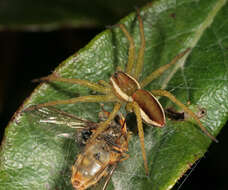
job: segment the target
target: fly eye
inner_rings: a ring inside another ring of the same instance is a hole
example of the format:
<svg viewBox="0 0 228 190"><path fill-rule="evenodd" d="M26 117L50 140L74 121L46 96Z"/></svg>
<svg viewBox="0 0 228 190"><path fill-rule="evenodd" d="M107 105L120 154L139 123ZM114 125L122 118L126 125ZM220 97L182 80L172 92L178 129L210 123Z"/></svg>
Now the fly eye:
<svg viewBox="0 0 228 190"><path fill-rule="evenodd" d="M118 78L118 72L115 72L113 76L116 78Z"/></svg>

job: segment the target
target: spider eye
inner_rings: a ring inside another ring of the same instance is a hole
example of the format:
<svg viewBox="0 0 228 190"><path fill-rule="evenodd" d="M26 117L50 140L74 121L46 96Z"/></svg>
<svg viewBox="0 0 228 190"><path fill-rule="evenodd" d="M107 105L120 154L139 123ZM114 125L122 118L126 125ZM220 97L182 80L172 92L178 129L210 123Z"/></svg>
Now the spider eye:
<svg viewBox="0 0 228 190"><path fill-rule="evenodd" d="M132 102L132 97L131 97L136 90L141 88L139 84L134 78L127 74L123 72L119 71L120 72L116 72L110 79L112 85L114 89L114 90L118 97L125 100L125 101Z"/></svg>
<svg viewBox="0 0 228 190"><path fill-rule="evenodd" d="M115 72L113 76L113 77L118 78L118 72Z"/></svg>
<svg viewBox="0 0 228 190"><path fill-rule="evenodd" d="M150 92L143 90L139 89L132 96L134 101L139 105L140 109L141 116L144 121L145 122L151 125L154 125L159 127L163 127L165 124L165 116L164 111L161 105L158 101Z"/></svg>

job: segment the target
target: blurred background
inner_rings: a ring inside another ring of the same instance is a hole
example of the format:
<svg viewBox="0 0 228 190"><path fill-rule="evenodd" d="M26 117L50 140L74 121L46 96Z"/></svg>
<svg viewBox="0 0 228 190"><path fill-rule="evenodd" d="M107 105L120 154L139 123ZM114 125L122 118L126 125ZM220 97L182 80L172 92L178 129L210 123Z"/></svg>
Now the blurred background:
<svg viewBox="0 0 228 190"><path fill-rule="evenodd" d="M122 17L131 11L133 11L135 6L139 7L147 1L138 2L127 8L126 7L121 9L116 14L114 11L106 18L112 18L111 20L107 19L100 15L99 18L90 23L88 22L80 27L74 27L64 26L58 27L58 30L52 30L53 26L38 27L34 27L29 28L25 27L13 27L9 25L6 27L0 28L0 122L0 138L3 138L5 127L14 113L37 85L36 83L31 83L32 79L38 78L50 74L60 63L83 47L97 34L104 30L106 24L113 24L119 20ZM227 149L228 141L227 135L228 131L227 127L224 127L217 139L220 140L218 144L213 143L203 158L189 170L175 186L173 189L180 189L184 190L195 189L219 189L223 190L228 189L227 176L228 166L227 162L228 158L228 153ZM2 9L1 5L7 2L3 0L0 4L0 12Z"/></svg>

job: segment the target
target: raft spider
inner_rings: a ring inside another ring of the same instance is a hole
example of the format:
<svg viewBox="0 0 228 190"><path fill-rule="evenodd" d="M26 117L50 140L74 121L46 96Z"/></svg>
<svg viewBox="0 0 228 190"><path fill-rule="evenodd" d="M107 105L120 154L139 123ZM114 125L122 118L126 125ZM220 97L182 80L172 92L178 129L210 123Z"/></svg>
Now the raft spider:
<svg viewBox="0 0 228 190"><path fill-rule="evenodd" d="M171 62L161 67L154 71L142 80L139 80L143 69L144 59L145 41L143 23L139 13L137 13L137 17L139 24L140 36L141 42L137 57L135 55L135 44L133 39L123 24L118 25L129 42L128 58L128 62L124 71L118 70L110 77L110 83L102 80L96 83L85 80L72 78L63 78L54 74L38 79L40 81L56 81L82 85L102 94L103 95L91 95L73 98L66 100L58 100L40 104L28 107L27 109L32 109L47 106L53 106L61 104L73 104L79 102L114 102L114 107L107 120L99 124L99 127L90 139L90 143L93 143L97 136L103 132L115 117L122 106L126 103L126 110L135 112L137 120L137 124L145 170L147 175L149 173L144 141L144 135L142 122L158 127L164 127L166 122L164 111L161 105L155 96L164 96L180 107L190 116L195 120L201 129L208 137L214 141L217 141L206 129L201 122L195 113L194 113L186 106L177 99L169 92L165 90L151 90L151 92L142 89L158 77L173 65L180 59L189 52L190 47L173 58Z"/></svg>

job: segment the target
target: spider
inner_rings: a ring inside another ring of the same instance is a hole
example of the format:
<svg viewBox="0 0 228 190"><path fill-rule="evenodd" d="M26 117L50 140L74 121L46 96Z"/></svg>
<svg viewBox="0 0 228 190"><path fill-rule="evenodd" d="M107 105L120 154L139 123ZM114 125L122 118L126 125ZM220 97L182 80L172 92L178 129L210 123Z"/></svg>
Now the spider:
<svg viewBox="0 0 228 190"><path fill-rule="evenodd" d="M143 22L137 10L137 18L139 25L141 43L137 58L136 57L134 40L123 24L118 25L129 42L128 58L128 62L124 71L118 68L116 72L110 77L110 81L109 83L101 79L98 83L91 82L86 80L71 78L62 78L54 73L48 76L37 79L40 81L56 81L63 82L85 86L103 95L92 95L77 97L66 100L58 100L31 106L26 109L32 109L45 106L54 106L60 104L73 104L79 102L113 102L114 106L112 111L106 121L100 123L99 127L90 139L90 143L94 143L96 137L104 131L112 120L114 119L121 107L126 104L125 110L135 113L137 121L138 133L140 141L145 171L148 176L149 173L146 154L144 142L143 122L158 127L165 127L166 121L164 111L161 105L155 96L164 96L180 107L190 116L195 120L203 132L211 139L216 142L218 141L207 131L195 113L194 113L186 106L177 99L169 92L165 90L151 90L151 92L142 89L156 78L157 78L191 50L189 48L179 54L171 60L171 62L161 67L154 71L145 78L139 81L140 75L143 69L144 59L145 42Z"/></svg>

